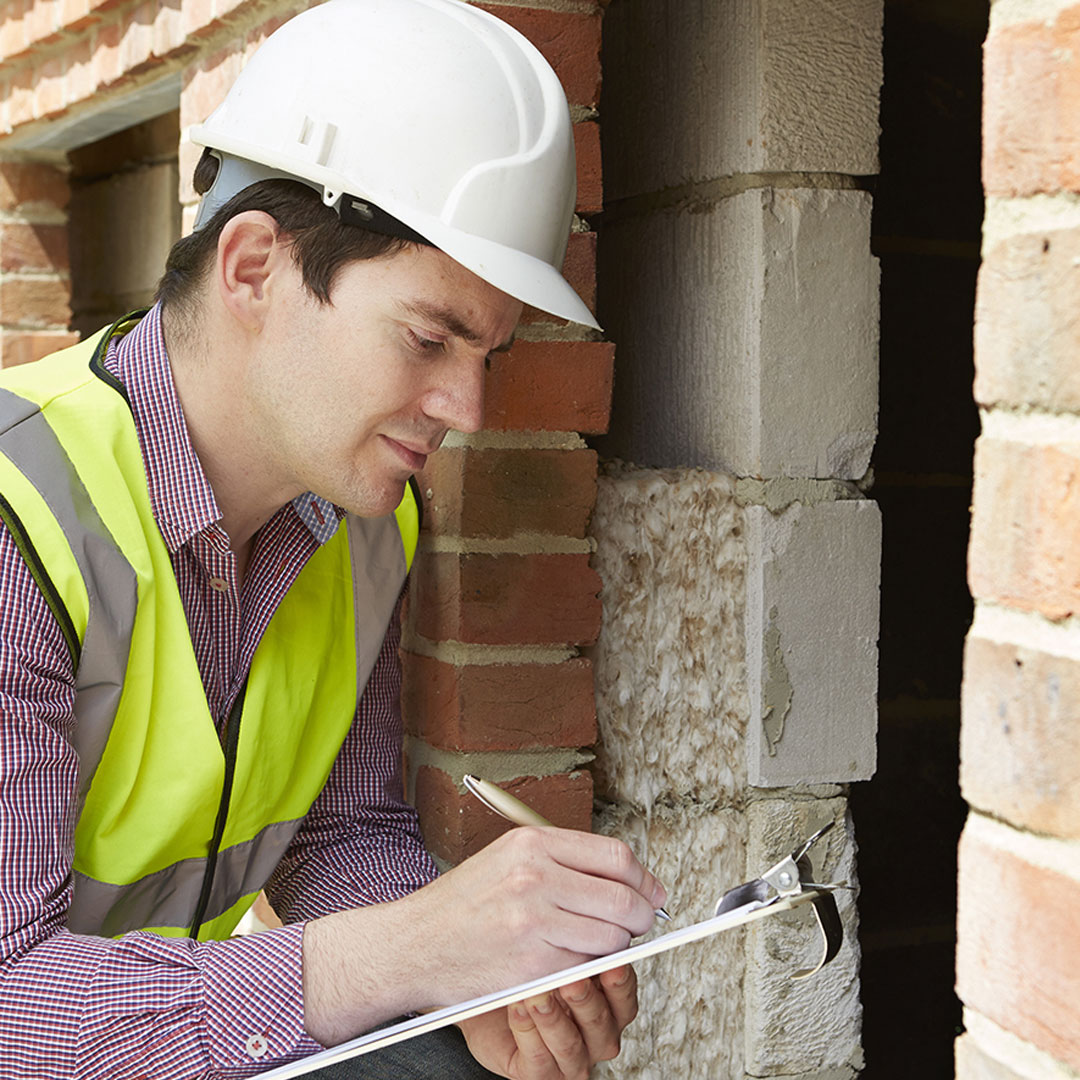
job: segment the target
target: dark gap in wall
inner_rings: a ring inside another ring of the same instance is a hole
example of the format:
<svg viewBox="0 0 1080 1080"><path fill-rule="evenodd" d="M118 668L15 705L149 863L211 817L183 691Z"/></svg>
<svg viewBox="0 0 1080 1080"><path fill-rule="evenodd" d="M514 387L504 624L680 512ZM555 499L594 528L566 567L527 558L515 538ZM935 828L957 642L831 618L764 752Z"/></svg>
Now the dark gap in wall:
<svg viewBox="0 0 1080 1080"><path fill-rule="evenodd" d="M962 646L973 612L965 578L974 444L979 418L972 397L972 327L983 205L980 175L981 53L990 8L986 0L886 0L880 179L875 190L872 245L882 268L880 426L873 462L883 522L878 771L872 782L852 786L851 802L859 848L865 1074L871 1080L953 1077L953 1042L963 1021L954 991L956 847L966 813L957 782Z"/></svg>
<svg viewBox="0 0 1080 1080"><path fill-rule="evenodd" d="M180 237L181 217L178 190L179 113L178 109L69 152L71 195L68 224L72 288L72 328L86 337L127 312L150 304L170 246Z"/></svg>

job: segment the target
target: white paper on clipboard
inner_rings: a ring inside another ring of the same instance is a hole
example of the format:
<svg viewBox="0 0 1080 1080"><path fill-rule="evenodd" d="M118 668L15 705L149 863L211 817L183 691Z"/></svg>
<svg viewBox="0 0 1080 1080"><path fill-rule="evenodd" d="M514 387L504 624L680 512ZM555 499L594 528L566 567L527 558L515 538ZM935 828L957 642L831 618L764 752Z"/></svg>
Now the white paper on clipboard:
<svg viewBox="0 0 1080 1080"><path fill-rule="evenodd" d="M652 956L814 900L822 894L819 890L809 889L767 905L752 903L687 927L675 930L623 950L570 967L546 976L382 1028L347 1042L261 1074L259 1080L284 1080L305 1075L315 1070L419 1036L538 994L542 994L622 965Z"/></svg>

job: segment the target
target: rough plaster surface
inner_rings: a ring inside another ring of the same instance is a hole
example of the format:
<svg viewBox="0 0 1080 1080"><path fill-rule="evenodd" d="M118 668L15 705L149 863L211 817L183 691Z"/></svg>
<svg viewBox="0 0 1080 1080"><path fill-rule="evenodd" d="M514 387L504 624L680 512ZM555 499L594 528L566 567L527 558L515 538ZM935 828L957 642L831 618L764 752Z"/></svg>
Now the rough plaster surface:
<svg viewBox="0 0 1080 1080"><path fill-rule="evenodd" d="M747 507L748 583L745 622L750 721L747 728L747 763L749 783L758 787L780 787L870 779L876 766L877 680L881 526L878 505L863 499L807 506L795 505L776 515L764 507Z"/></svg>
<svg viewBox="0 0 1080 1080"><path fill-rule="evenodd" d="M846 938L837 957L814 976L793 981L791 972L813 965L820 955L820 939L812 913L801 908L760 921L748 928L745 994L746 1071L755 1076L801 1075L839 1069L841 1076L861 1069L858 926L853 892L839 891L836 896ZM831 821L835 827L811 849L811 862L822 880L855 882L855 843L845 799L800 799L784 798L754 800L748 808L747 860L750 867L767 867L792 850L795 844Z"/></svg>
<svg viewBox="0 0 1080 1080"><path fill-rule="evenodd" d="M882 76L882 0L843 0L825 5L811 0L739 0L723 3L695 0L625 0L607 10L604 27L605 43L605 189L609 200L741 172L817 171L865 175L877 172L878 100Z"/></svg>
<svg viewBox="0 0 1080 1080"><path fill-rule="evenodd" d="M712 202L613 221L605 233L602 315L620 346L611 431L603 452L645 465L716 468L740 476L860 479L866 472L877 428L878 265L869 248L871 196L859 190L757 188Z"/></svg>
<svg viewBox="0 0 1080 1080"><path fill-rule="evenodd" d="M594 1070L594 1076L617 1080L717 1080L743 1076L742 987L746 931L737 929L650 959L638 966L640 1014L624 1035L622 1052L617 1060ZM741 812L685 804L672 808L659 808L647 819L621 808L609 808L595 823L597 830L626 839L668 888L673 927L689 925L712 915L718 895L744 879L746 818Z"/></svg>
<svg viewBox="0 0 1080 1080"><path fill-rule="evenodd" d="M732 805L745 785L743 738L748 706L744 676L742 614L745 585L744 511L736 502L731 477L699 471L654 471L610 465L600 477L592 530L598 546L592 563L602 578L603 625L599 641L592 651L600 736L596 767L598 796L631 805L647 815L658 801L688 798L707 806Z"/></svg>

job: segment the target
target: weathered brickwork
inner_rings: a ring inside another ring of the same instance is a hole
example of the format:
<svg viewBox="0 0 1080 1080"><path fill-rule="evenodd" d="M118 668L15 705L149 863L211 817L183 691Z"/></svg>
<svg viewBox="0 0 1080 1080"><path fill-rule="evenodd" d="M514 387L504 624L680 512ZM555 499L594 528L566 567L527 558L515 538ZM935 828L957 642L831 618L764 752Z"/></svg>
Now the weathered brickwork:
<svg viewBox="0 0 1080 1080"><path fill-rule="evenodd" d="M976 317L976 399L983 410L983 431L976 448L969 582L977 605L964 663L961 783L971 810L960 850L957 988L967 1010L967 1032L957 1046L957 1077L966 1080L1019 1075L1072 1076L1080 1067L1080 1027L1075 1006L1080 994L1080 936L1073 910L1080 869L1080 748L1074 735L1080 662L1080 559L1076 540L1080 497L1080 385L1077 381L1075 294L1080 253L1080 220L1074 197L1080 186L1080 5L1065 0L1034 6L1005 0L994 5L985 49L984 180L988 198Z"/></svg>
<svg viewBox="0 0 1080 1080"><path fill-rule="evenodd" d="M67 237L64 212L70 196L65 172L49 165L0 161L0 360L5 367L35 360L74 341L67 328L70 320L70 282Z"/></svg>

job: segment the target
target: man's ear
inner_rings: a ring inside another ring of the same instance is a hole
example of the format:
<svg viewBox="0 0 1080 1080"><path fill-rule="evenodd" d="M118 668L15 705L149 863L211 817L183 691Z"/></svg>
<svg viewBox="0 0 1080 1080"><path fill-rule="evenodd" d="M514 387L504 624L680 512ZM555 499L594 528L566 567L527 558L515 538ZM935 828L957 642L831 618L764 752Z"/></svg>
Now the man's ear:
<svg viewBox="0 0 1080 1080"><path fill-rule="evenodd" d="M272 275L283 273L292 260L287 246L283 241L279 224L272 216L261 211L245 211L231 218L223 228L219 237L214 268L216 286L223 306L242 326L257 333L266 318L269 303L268 292Z"/></svg>

